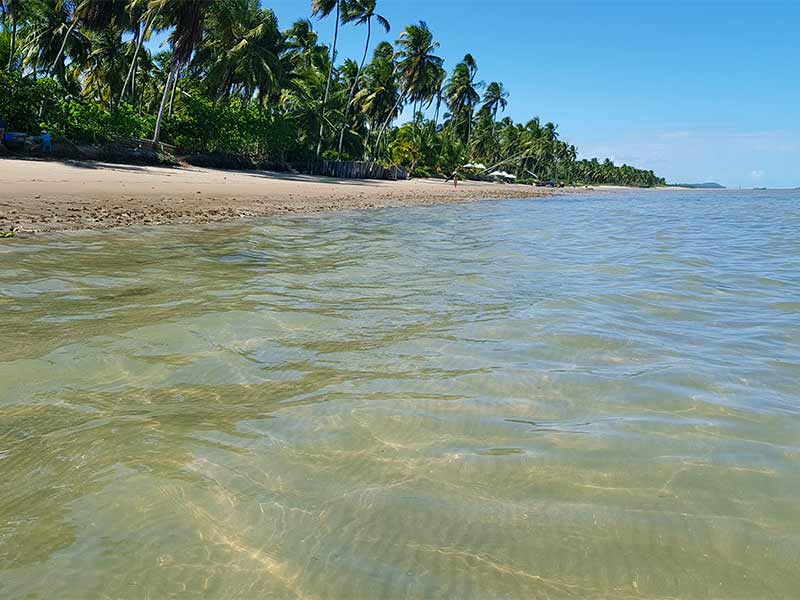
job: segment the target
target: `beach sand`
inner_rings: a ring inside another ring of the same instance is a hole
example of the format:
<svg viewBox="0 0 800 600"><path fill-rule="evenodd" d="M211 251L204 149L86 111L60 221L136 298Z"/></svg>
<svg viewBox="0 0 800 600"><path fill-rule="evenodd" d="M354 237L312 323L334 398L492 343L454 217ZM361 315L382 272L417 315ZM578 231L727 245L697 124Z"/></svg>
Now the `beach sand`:
<svg viewBox="0 0 800 600"><path fill-rule="evenodd" d="M34 232L76 229L96 229L145 224L200 223L293 212L311 212L335 209L354 209L461 202L480 199L529 198L549 196L571 190L554 190L522 185L460 181L457 188L440 180L420 179L405 181L346 180L260 171L227 171L190 167L171 168L84 162L67 162L3 159L0 163L0 231Z"/></svg>

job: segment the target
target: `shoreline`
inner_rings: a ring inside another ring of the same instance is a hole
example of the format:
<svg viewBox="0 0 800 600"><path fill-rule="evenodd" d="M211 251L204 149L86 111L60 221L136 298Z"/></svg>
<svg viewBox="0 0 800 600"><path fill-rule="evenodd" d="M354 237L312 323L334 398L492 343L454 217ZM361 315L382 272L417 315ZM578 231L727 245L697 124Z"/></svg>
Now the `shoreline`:
<svg viewBox="0 0 800 600"><path fill-rule="evenodd" d="M95 162L4 159L0 161L0 231L24 234L89 229L105 229L138 225L199 224L298 212L319 212L329 210L378 208L467 202L482 199L537 198L584 190L580 188L548 189L522 185L475 182L460 182L457 188L441 180L419 179L405 181L351 180L265 171L218 170L198 167L165 167L126 165Z"/></svg>
<svg viewBox="0 0 800 600"><path fill-rule="evenodd" d="M441 180L419 179L400 181L337 179L317 176L261 171L218 170L198 167L163 167L113 164L100 162L2 159L0 163L0 233L11 232L22 234L134 226L196 224L220 222L298 212L432 205L518 198L538 199L566 194L610 191L626 189L612 186L541 188L526 185L463 181L456 187Z"/></svg>

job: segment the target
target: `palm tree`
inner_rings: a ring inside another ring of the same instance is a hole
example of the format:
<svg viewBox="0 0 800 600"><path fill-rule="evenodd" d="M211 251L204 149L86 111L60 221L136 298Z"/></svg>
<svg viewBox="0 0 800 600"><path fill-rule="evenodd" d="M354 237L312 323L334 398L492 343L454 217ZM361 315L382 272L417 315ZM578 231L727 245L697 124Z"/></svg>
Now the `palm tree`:
<svg viewBox="0 0 800 600"><path fill-rule="evenodd" d="M307 19L297 20L284 34L285 42L285 53L294 70L299 71L306 68L320 68L324 62L327 66L327 49L318 44L318 35L314 30L311 21Z"/></svg>
<svg viewBox="0 0 800 600"><path fill-rule="evenodd" d="M394 60L395 52L391 44L387 42L381 42L375 49L372 60L364 71L362 88L355 94L354 103L367 118L370 133L379 127L385 120L395 118L399 111L399 99L401 94L396 75L396 66Z"/></svg>
<svg viewBox="0 0 800 600"><path fill-rule="evenodd" d="M320 109L319 128L319 133L316 151L316 155L320 157L324 130L325 116L325 111L328 100L336 55L342 0L312 0L312 15L317 16L321 19L329 16L335 10L335 27L333 45L331 51L330 63L323 101Z"/></svg>
<svg viewBox="0 0 800 600"><path fill-rule="evenodd" d="M154 5L174 28L169 38L172 54L170 71L168 75L156 120L153 142L158 142L165 108L172 84L175 79L180 68L187 64L203 35L202 24L210 0L152 0L151 5Z"/></svg>
<svg viewBox="0 0 800 600"><path fill-rule="evenodd" d="M278 28L277 18L271 10L261 8L258 0L229 0L212 4L209 25L203 47L198 50L195 61L202 69L211 96L217 100L230 97L233 91L237 90L246 98L258 97L262 102L278 93L282 80L284 67L279 56L283 49L284 39Z"/></svg>
<svg viewBox="0 0 800 600"><path fill-rule="evenodd" d="M122 30L113 27L109 27L97 33L91 32L87 35L91 43L91 51L76 67L86 74L83 83L83 95L107 104L110 108L115 105L121 91L122 76L125 71L127 60L122 42Z"/></svg>
<svg viewBox="0 0 800 600"><path fill-rule="evenodd" d="M4 16L10 19L11 24L10 26L11 34L7 70L11 71L14 64L15 57L18 25L18 6L19 0L5 0L3 7Z"/></svg>
<svg viewBox="0 0 800 600"><path fill-rule="evenodd" d="M139 55L144 42L149 39L154 21L158 18L161 6L159 2L152 11L150 7L150 0L130 0L128 7L131 22L136 24L134 31L134 37L133 42L135 46L133 56L120 95L120 100L123 99L130 85L130 94L132 98L136 98L136 74L139 61ZM145 22L142 28L142 21Z"/></svg>
<svg viewBox="0 0 800 600"><path fill-rule="evenodd" d="M457 64L450 79L445 86L444 93L446 101L454 117L456 127L465 126L465 143L469 145L471 131L473 107L480 101L480 95L477 90L483 86L482 82L474 82L477 74L477 64L471 54L467 54L461 62Z"/></svg>
<svg viewBox="0 0 800 600"><path fill-rule="evenodd" d="M134 99L139 110L149 114L154 114L158 111L163 93L163 89L167 82L172 62L172 56L169 50L162 51L152 55L145 46L137 63L135 76L138 83L135 89L136 95Z"/></svg>
<svg viewBox="0 0 800 600"><path fill-rule="evenodd" d="M284 115L294 124L297 141L302 147L313 149L316 145L321 113L320 108L321 101L327 82L326 78L328 63L328 54L326 50L318 57L323 61L320 69L314 60L309 64L303 65L295 72L283 90L280 100L280 108Z"/></svg>
<svg viewBox="0 0 800 600"><path fill-rule="evenodd" d="M447 74L444 68L440 66L436 79L436 92L435 96L436 106L434 117L434 127L438 126L439 115L442 102L444 98L444 82Z"/></svg>
<svg viewBox="0 0 800 600"><path fill-rule="evenodd" d="M379 133L375 148L376 154L385 130L397 109L404 101L419 102L430 101L435 97L442 65L444 60L432 53L439 48L439 43L434 41L432 33L424 21L420 21L417 25L408 25L396 43L398 48L395 54L397 76L401 86L401 92L394 110L390 112Z"/></svg>
<svg viewBox="0 0 800 600"><path fill-rule="evenodd" d="M505 91L502 83L497 82L493 82L488 85L483 99L484 103L481 110L485 110L487 113L492 115L492 137L495 136L497 115L499 110L505 111L508 104L509 93Z"/></svg>
<svg viewBox="0 0 800 600"><path fill-rule="evenodd" d="M126 0L80 0L72 11L72 21L64 35L63 41L50 69L54 71L61 61L68 42L76 27L81 24L94 31L101 31L116 22L124 22L126 15ZM66 8L72 3L68 0L59 0L59 4Z"/></svg>
<svg viewBox="0 0 800 600"><path fill-rule="evenodd" d="M371 36L371 27L372 19L375 18L380 26L388 33L391 28L387 19L376 13L376 0L351 0L344 8L342 19L343 23L349 23L354 22L358 25L367 24L367 35L363 55L353 84L350 88L348 100L345 111L344 119L339 136L338 153L341 155L345 130L348 125L348 118L353 99L362 74L368 53Z"/></svg>
<svg viewBox="0 0 800 600"><path fill-rule="evenodd" d="M40 0L25 6L27 12L25 25L22 31L21 42L21 49L23 56L23 65L31 69L34 78L41 67L45 73L55 74L63 84L67 84L64 56L68 55L72 60L76 60L87 53L89 43L85 36L70 24L71 7L60 0Z"/></svg>

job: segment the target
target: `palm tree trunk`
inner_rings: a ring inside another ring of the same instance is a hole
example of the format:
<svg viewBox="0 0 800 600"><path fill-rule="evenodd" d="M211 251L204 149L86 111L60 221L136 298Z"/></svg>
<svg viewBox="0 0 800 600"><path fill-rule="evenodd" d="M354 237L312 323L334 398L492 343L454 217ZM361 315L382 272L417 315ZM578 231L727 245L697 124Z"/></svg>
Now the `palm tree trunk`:
<svg viewBox="0 0 800 600"><path fill-rule="evenodd" d="M318 142L316 150L317 157L321 155L322 142L324 130L324 124L325 110L329 95L337 47L340 15L340 1L337 0L336 7L336 18L334 38L331 56L331 62L329 68L325 92L320 113L320 121Z"/></svg>
<svg viewBox="0 0 800 600"><path fill-rule="evenodd" d="M467 133L466 140L467 152L469 152L469 146L471 134L472 116L472 111L471 107L468 107L467 112Z"/></svg>
<svg viewBox="0 0 800 600"><path fill-rule="evenodd" d="M176 90L179 78L180 71L178 71L175 76L173 81L172 88L170 95L169 105L168 112L168 117L171 117L173 113L173 107Z"/></svg>
<svg viewBox="0 0 800 600"><path fill-rule="evenodd" d="M405 93L402 93L398 99L394 107L383 124L381 128L374 148L373 157L377 159L377 153L385 130L393 118L395 113L405 98Z"/></svg>
<svg viewBox="0 0 800 600"><path fill-rule="evenodd" d="M8 71L11 71L13 64L16 47L17 29L17 21L15 7L15 0L10 0L9 5L9 10L11 15L12 29L8 63Z"/></svg>
<svg viewBox="0 0 800 600"><path fill-rule="evenodd" d="M138 62L138 56L144 40L155 16L155 14L148 17L143 30L139 32L137 36L136 45L133 58L124 83L120 98L120 102L124 97L129 85L131 86L131 97L135 98L134 90L135 88L135 78L136 66Z"/></svg>
<svg viewBox="0 0 800 600"><path fill-rule="evenodd" d="M177 76L178 67L178 63L173 63L168 74L167 80L165 84L164 89L155 127L153 142L157 143L159 140L162 122L164 113L169 95L172 79Z"/></svg>
<svg viewBox="0 0 800 600"><path fill-rule="evenodd" d="M73 19L73 21L70 25L65 35L58 53L50 69L51 75L53 71L55 71L56 67L62 59L65 51L66 45L70 36L77 25L78 24L77 19Z"/></svg>
<svg viewBox="0 0 800 600"><path fill-rule="evenodd" d="M119 102L121 104L131 80L131 78L137 63L139 49L143 35L141 22L137 22L134 38L135 48L133 57L120 93Z"/></svg>
<svg viewBox="0 0 800 600"><path fill-rule="evenodd" d="M353 101L355 91L366 61L371 35L371 18L367 20L367 37L363 56L353 84L351 87L344 117L344 121L340 132L338 148L338 153L340 156L342 152L344 132L348 124L349 111Z"/></svg>

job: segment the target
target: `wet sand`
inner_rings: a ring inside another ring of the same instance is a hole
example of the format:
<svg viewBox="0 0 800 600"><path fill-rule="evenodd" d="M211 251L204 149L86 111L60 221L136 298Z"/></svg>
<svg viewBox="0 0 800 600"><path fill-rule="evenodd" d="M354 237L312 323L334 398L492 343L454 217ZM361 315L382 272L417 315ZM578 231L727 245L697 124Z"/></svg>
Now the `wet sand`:
<svg viewBox="0 0 800 600"><path fill-rule="evenodd" d="M346 180L261 171L227 171L190 167L171 168L84 162L62 162L6 159L0 161L0 232L34 232L79 229L100 229L123 226L212 222L292 212L313 212L336 209L355 209L462 202L481 199L532 198L579 190L573 189L551 190L524 185L475 182L460 182L457 188L440 180L421 179L406 181Z"/></svg>

